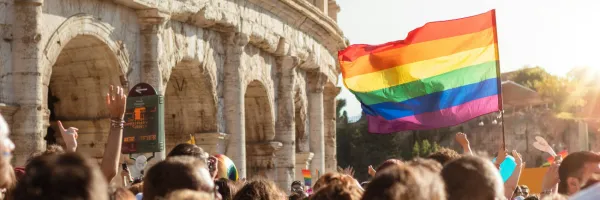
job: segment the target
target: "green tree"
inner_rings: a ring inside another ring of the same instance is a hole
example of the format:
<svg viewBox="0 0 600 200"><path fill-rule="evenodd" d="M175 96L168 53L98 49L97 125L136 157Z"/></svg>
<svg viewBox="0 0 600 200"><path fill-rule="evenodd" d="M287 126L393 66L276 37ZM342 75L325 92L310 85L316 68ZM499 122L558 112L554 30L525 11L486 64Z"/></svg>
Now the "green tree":
<svg viewBox="0 0 600 200"><path fill-rule="evenodd" d="M429 141L427 140L423 140L422 143L421 147L422 149L420 155L424 156L428 156L432 149L432 147Z"/></svg>
<svg viewBox="0 0 600 200"><path fill-rule="evenodd" d="M572 112L583 106L585 102L578 98L573 98L573 84L576 79L570 78L563 78L556 76L550 74L542 68L538 66L539 67L526 67L512 73L508 77L508 79L514 81L514 82L529 88L537 92L540 96L546 100L550 100L556 106L555 108L557 112ZM581 74L581 72L574 72L571 74Z"/></svg>
<svg viewBox="0 0 600 200"><path fill-rule="evenodd" d="M346 99L337 99L336 102L336 115L337 119L340 119L341 117L346 115L344 109L346 107L347 103Z"/></svg>
<svg viewBox="0 0 600 200"><path fill-rule="evenodd" d="M437 142L434 142L433 147L432 145L432 149L430 153L433 153L438 151L441 147Z"/></svg>
<svg viewBox="0 0 600 200"><path fill-rule="evenodd" d="M421 149L418 141L416 141L413 147L412 153L412 157L419 157Z"/></svg>

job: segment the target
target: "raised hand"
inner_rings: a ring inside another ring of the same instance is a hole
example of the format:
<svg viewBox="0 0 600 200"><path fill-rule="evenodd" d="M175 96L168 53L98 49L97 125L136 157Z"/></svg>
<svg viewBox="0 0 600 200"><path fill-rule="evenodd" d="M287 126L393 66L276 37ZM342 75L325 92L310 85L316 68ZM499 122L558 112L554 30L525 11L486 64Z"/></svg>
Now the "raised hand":
<svg viewBox="0 0 600 200"><path fill-rule="evenodd" d="M499 149L495 164L499 166L506 158L507 156L506 148L505 150L504 145L501 145Z"/></svg>
<svg viewBox="0 0 600 200"><path fill-rule="evenodd" d="M512 155L515 159L515 162L517 166L517 167L521 167L523 163L522 161L522 157L520 153L519 153L515 150L512 151Z"/></svg>
<svg viewBox="0 0 600 200"><path fill-rule="evenodd" d="M69 127L68 129L65 129L61 121L57 121L57 124L62 137L65 143L66 147L65 151L71 152L75 152L77 148L78 144L77 143L78 133L78 129L73 127Z"/></svg>
<svg viewBox="0 0 600 200"><path fill-rule="evenodd" d="M467 139L467 135L461 132L460 132L456 134L455 139L460 145L464 147L469 145L469 140Z"/></svg>
<svg viewBox="0 0 600 200"><path fill-rule="evenodd" d="M372 177L374 177L376 173L376 172L372 165L371 164L368 168L368 174Z"/></svg>
<svg viewBox="0 0 600 200"><path fill-rule="evenodd" d="M119 86L115 87L111 84L109 93L107 93L107 106L109 110L111 119L115 119L122 120L124 116L125 110L126 98L127 98L122 87Z"/></svg>
<svg viewBox="0 0 600 200"><path fill-rule="evenodd" d="M542 183L542 189L543 191L548 190L553 190L555 187L559 182L559 176L558 171L560 164L558 161L553 163L552 163L545 175L544 175Z"/></svg>

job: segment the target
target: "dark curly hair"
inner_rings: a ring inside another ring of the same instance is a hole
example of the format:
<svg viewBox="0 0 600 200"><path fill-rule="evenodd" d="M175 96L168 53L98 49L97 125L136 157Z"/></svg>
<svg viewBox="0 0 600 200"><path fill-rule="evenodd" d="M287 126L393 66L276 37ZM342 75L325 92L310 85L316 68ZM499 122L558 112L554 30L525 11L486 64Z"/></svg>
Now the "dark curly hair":
<svg viewBox="0 0 600 200"><path fill-rule="evenodd" d="M285 194L278 189L273 182L265 180L256 180L248 183L239 190L233 199L236 200L278 200L286 198Z"/></svg>

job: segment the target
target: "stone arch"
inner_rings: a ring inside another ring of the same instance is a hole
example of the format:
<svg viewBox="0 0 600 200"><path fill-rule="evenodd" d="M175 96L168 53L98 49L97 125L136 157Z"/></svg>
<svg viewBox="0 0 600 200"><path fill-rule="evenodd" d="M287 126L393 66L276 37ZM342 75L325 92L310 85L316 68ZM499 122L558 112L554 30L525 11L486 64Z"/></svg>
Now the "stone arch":
<svg viewBox="0 0 600 200"><path fill-rule="evenodd" d="M46 95L44 101L50 112L48 119L46 141L50 143L56 142L61 143L60 134L54 134L56 129L55 120L61 120L65 126L79 127L78 151L89 155L95 158L101 158L107 135L109 118L108 112L105 106L105 95L108 91L110 85L127 87L127 81L126 74L130 64L128 51L120 40L117 40L112 32L114 28L102 22L87 14L78 14L67 18L50 36L43 50L42 81Z"/></svg>
<svg viewBox="0 0 600 200"><path fill-rule="evenodd" d="M324 111L323 115L324 121L324 128L325 158L325 168L328 172L337 170L336 148L336 98L339 93L340 88L336 87L332 82L328 81L325 85L323 91L323 107Z"/></svg>
<svg viewBox="0 0 600 200"><path fill-rule="evenodd" d="M265 141L270 141L274 139L275 135L271 101L266 87L259 81L255 80L247 84L247 88L245 91L245 124L246 142L251 143Z"/></svg>
<svg viewBox="0 0 600 200"><path fill-rule="evenodd" d="M121 66L118 57L106 43L94 36L82 34L71 38L60 49L57 56L49 70L45 81L47 97L45 101L50 112L49 121L50 127L48 127L46 139L49 144L54 143L61 134L55 134L57 129L55 124L56 120L61 120L65 126L79 127L78 151L99 159L102 157L109 129L109 113L106 107L106 95L109 90L109 85L122 86L124 78L122 69L126 68Z"/></svg>
<svg viewBox="0 0 600 200"><path fill-rule="evenodd" d="M273 140L275 136L275 126L272 112L273 108L269 97L267 89L262 82L255 80L247 84L244 97L245 111L245 129L246 149L247 177L250 178L257 177L270 178L274 178L274 155L275 151L281 148L281 143L275 142Z"/></svg>
<svg viewBox="0 0 600 200"><path fill-rule="evenodd" d="M165 91L165 124L166 150L169 151L175 146L180 143L184 143L190 139L190 135L195 135L197 141L203 138L199 134L218 133L217 106L217 98L214 81L212 79L209 71L196 62L182 62L172 69ZM210 151L210 149L205 150Z"/></svg>
<svg viewBox="0 0 600 200"><path fill-rule="evenodd" d="M111 51L122 75L126 76L130 61L129 52L121 40L114 37L113 30L114 28L96 19L92 15L82 13L70 17L61 24L53 33L48 40L43 51L45 65L45 69L42 70L44 76L43 83L48 86L52 68L62 52L62 51L70 41L80 36L85 36L92 37L101 42L105 45L107 49ZM123 76L121 82L126 82L126 77Z"/></svg>

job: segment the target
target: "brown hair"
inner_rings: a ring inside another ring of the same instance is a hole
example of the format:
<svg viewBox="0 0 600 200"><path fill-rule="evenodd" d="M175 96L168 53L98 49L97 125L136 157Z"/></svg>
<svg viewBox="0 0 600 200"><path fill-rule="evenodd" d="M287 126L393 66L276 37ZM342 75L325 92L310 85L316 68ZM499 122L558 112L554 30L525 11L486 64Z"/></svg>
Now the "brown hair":
<svg viewBox="0 0 600 200"><path fill-rule="evenodd" d="M559 183L558 192L561 194L568 194L568 182L567 180L570 176L581 180L584 172L585 164L589 162L600 162L600 155L591 152L585 151L581 151L569 154L561 163L558 170L559 178Z"/></svg>
<svg viewBox="0 0 600 200"><path fill-rule="evenodd" d="M378 173L370 183L363 197L364 200L391 200L400 199L423 200L446 200L446 195L444 189L444 184L439 174L435 172L434 167L420 164L420 162L430 165L432 165L424 160L420 160L415 162L410 162L406 165L397 165L389 167ZM436 161L431 161L438 165L439 165Z"/></svg>
<svg viewBox="0 0 600 200"><path fill-rule="evenodd" d="M144 186L143 182L138 183L134 184L133 185L129 187L129 191L133 193L135 195L139 194L137 193L142 193L143 191L143 184Z"/></svg>
<svg viewBox="0 0 600 200"><path fill-rule="evenodd" d="M181 143L176 146L171 150L167 156L167 157L184 156L191 156L201 160L206 163L206 162L208 158L208 153L207 153L201 148L195 145L186 143Z"/></svg>
<svg viewBox="0 0 600 200"><path fill-rule="evenodd" d="M389 167L396 165L401 165L402 163L402 161L397 159L389 159L385 161L376 169L376 172L381 171Z"/></svg>
<svg viewBox="0 0 600 200"><path fill-rule="evenodd" d="M451 162L450 162L445 165L441 173L446 185L446 189L448 196L448 200L460 200L483 199L491 199L504 197L504 190L502 181L500 175L494 165L489 161L479 157L469 156L464 156Z"/></svg>
<svg viewBox="0 0 600 200"><path fill-rule="evenodd" d="M47 146L45 151L40 151L32 153L26 163L29 163L33 158L41 156L53 155L57 155L64 154L65 152L61 145L52 144Z"/></svg>
<svg viewBox="0 0 600 200"><path fill-rule="evenodd" d="M204 190L208 193L214 187L214 183L209 175L205 165L201 160L188 156L177 156L175 157L170 157L163 161L157 163L148 170L148 172L144 178L143 199L153 200L158 197L166 197L167 194L174 191L183 189L198 190Z"/></svg>
<svg viewBox="0 0 600 200"><path fill-rule="evenodd" d="M285 194L277 188L273 182L265 180L257 180L250 182L243 186L232 199L237 200L278 200L285 199Z"/></svg>
<svg viewBox="0 0 600 200"><path fill-rule="evenodd" d="M355 184L354 180L355 181L351 176L335 172L331 172L325 174L318 179L315 183L313 187L313 191L316 191L326 186L335 182L341 182L354 184L358 185L357 181Z"/></svg>
<svg viewBox="0 0 600 200"><path fill-rule="evenodd" d="M106 181L96 164L92 161L76 153L68 153L60 155L53 155L39 156L31 160L26 169L26 173L22 180L17 184L14 195L14 199L24 200L43 199L84 199L88 200L99 199L103 200L108 199L108 193Z"/></svg>
<svg viewBox="0 0 600 200"><path fill-rule="evenodd" d="M232 200L234 196L237 192L238 188L235 182L225 178L222 178L215 181L215 183L218 187L218 192L221 194L222 200Z"/></svg>
<svg viewBox="0 0 600 200"><path fill-rule="evenodd" d="M167 195L166 199L169 200L213 200L214 196L208 193L200 191L196 191L187 189L183 189L181 190L177 190L172 192Z"/></svg>
<svg viewBox="0 0 600 200"><path fill-rule="evenodd" d="M439 150L429 155L427 158L432 159L438 162L442 165L443 165L449 162L450 161L457 159L461 157L461 155L455 151L451 149L443 147L442 146Z"/></svg>
<svg viewBox="0 0 600 200"><path fill-rule="evenodd" d="M130 191L124 188L119 187L117 188L111 188L111 192L110 192L109 196L111 200L136 200L135 195Z"/></svg>
<svg viewBox="0 0 600 200"><path fill-rule="evenodd" d="M322 188L316 191L310 198L310 200L330 200L334 199L345 200L359 200L362 196L363 192L356 184L346 183L342 182L336 182L329 184Z"/></svg>

